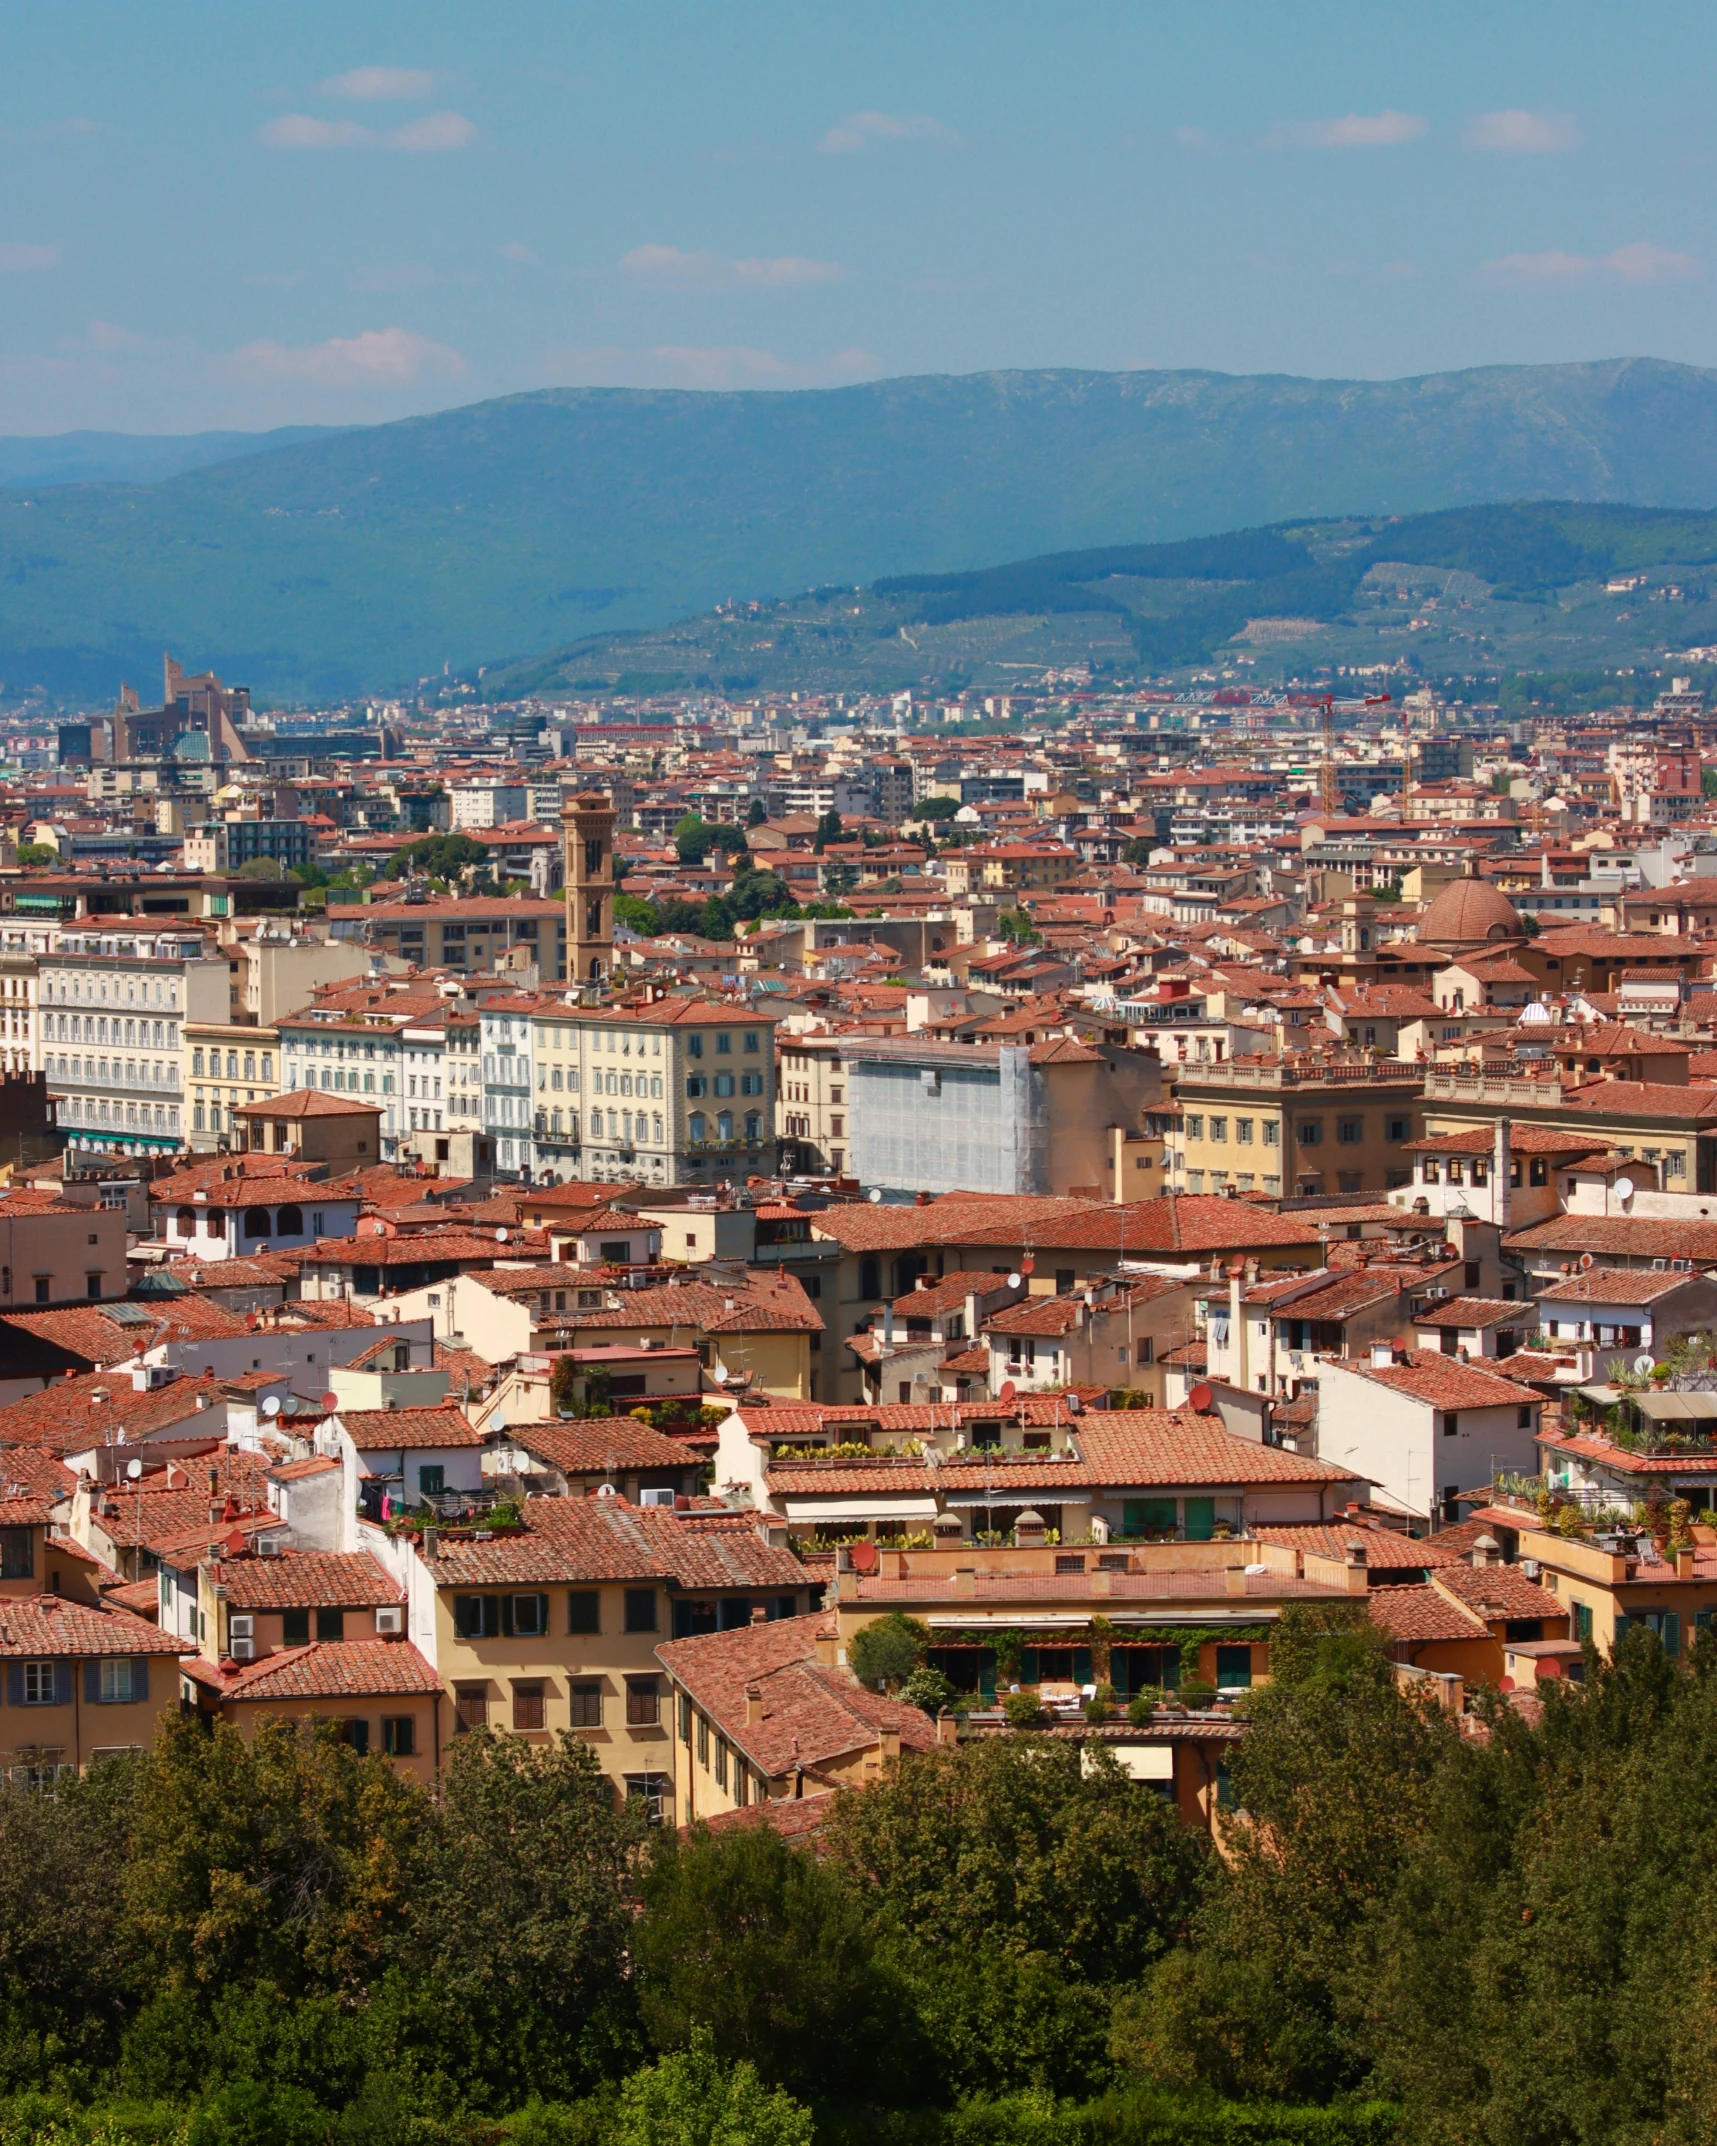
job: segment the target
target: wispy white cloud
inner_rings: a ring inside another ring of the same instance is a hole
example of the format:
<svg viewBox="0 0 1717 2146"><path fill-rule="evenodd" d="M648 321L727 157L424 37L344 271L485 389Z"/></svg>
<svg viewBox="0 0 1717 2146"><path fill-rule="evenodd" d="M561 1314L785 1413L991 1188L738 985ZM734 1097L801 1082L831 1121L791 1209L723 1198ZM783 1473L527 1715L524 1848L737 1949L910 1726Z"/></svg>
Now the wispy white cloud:
<svg viewBox="0 0 1717 2146"><path fill-rule="evenodd" d="M790 359L756 346L693 346L659 345L644 350L612 345L576 348L545 354L539 365L545 376L568 384L683 387L704 389L813 387L839 385L879 374L882 362L873 352L851 346L806 359Z"/></svg>
<svg viewBox="0 0 1717 2146"><path fill-rule="evenodd" d="M160 347L152 339L107 321L98 319L89 322L86 333L89 346L97 350L110 353L139 353Z"/></svg>
<svg viewBox="0 0 1717 2146"><path fill-rule="evenodd" d="M620 261L621 273L640 282L662 288L706 291L739 288L793 288L841 281L847 271L836 262L800 256L734 258L701 249L681 249L670 245L648 244L631 249Z"/></svg>
<svg viewBox="0 0 1717 2146"><path fill-rule="evenodd" d="M432 70L386 66L356 67L321 84L321 95L369 101L424 99L433 92L437 78Z"/></svg>
<svg viewBox="0 0 1717 2146"><path fill-rule="evenodd" d="M502 258L517 265L530 266L541 265L540 256L517 240L509 240L500 246L499 251Z"/></svg>
<svg viewBox="0 0 1717 2146"><path fill-rule="evenodd" d="M272 340L258 340L232 352L219 362L223 371L254 384L291 382L328 390L399 388L428 379L459 377L467 370L465 359L453 348L410 330L392 327L306 346L288 346Z"/></svg>
<svg viewBox="0 0 1717 2146"><path fill-rule="evenodd" d="M385 138L387 148L404 151L451 151L466 148L475 138L477 130L471 121L457 112L447 110L426 115L391 132Z"/></svg>
<svg viewBox="0 0 1717 2146"><path fill-rule="evenodd" d="M1561 287L1602 282L1641 286L1689 281L1703 274L1703 264L1694 256L1645 241L1636 241L1601 256L1580 254L1554 249L1534 253L1518 252L1484 263L1481 272L1485 280L1500 285L1519 287Z"/></svg>
<svg viewBox="0 0 1717 2146"><path fill-rule="evenodd" d="M303 113L291 113L269 120L259 131L258 139L267 146L297 150L324 150L361 146L375 139L370 131L355 122L344 120L327 120Z"/></svg>
<svg viewBox="0 0 1717 2146"><path fill-rule="evenodd" d="M1373 148L1395 146L1417 139L1427 131L1428 122L1421 116L1388 109L1374 115L1352 114L1324 120L1293 124L1271 138L1288 145L1324 149Z"/></svg>
<svg viewBox="0 0 1717 2146"><path fill-rule="evenodd" d="M1577 145L1580 136L1572 116L1555 112L1507 109L1479 115L1470 122L1462 139L1468 149L1514 154L1545 154L1569 150Z"/></svg>
<svg viewBox="0 0 1717 2146"><path fill-rule="evenodd" d="M817 146L824 154L853 154L886 142L909 140L927 140L951 143L959 140L955 131L926 114L893 115L876 110L863 110L846 116L823 135Z"/></svg>
<svg viewBox="0 0 1717 2146"><path fill-rule="evenodd" d="M0 243L0 272L11 273L49 270L59 265L61 256L58 246L20 243Z"/></svg>
<svg viewBox="0 0 1717 2146"><path fill-rule="evenodd" d="M378 146L404 152L437 152L463 149L476 137L476 129L470 120L452 110L427 114L382 134L349 119L330 120L303 113L284 114L264 124L257 138L267 146L284 149L318 151Z"/></svg>

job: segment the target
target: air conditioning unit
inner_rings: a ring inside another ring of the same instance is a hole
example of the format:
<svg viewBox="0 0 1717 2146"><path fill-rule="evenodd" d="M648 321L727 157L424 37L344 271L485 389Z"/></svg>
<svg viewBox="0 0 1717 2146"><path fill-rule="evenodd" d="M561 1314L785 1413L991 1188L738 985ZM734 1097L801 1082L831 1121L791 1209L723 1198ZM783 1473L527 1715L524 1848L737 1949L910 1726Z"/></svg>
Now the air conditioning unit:
<svg viewBox="0 0 1717 2146"><path fill-rule="evenodd" d="M229 1617L229 1637L233 1642L253 1640L254 1635L254 1616L247 1614L234 1614Z"/></svg>
<svg viewBox="0 0 1717 2146"><path fill-rule="evenodd" d="M1664 1271L1670 1264L1666 1258L1658 1257L1652 1260L1651 1265L1652 1271Z"/></svg>
<svg viewBox="0 0 1717 2146"><path fill-rule="evenodd" d="M1672 1261L1672 1270L1679 1272L1691 1272L1693 1268L1693 1260L1685 1258L1679 1258Z"/></svg>
<svg viewBox="0 0 1717 2146"><path fill-rule="evenodd" d="M675 1495L672 1489L658 1488L643 1488L639 1494L639 1502L642 1507L673 1508Z"/></svg>
<svg viewBox="0 0 1717 2146"><path fill-rule="evenodd" d="M378 1635L399 1635L403 1630L403 1608L398 1605L378 1607L375 1614L375 1625Z"/></svg>
<svg viewBox="0 0 1717 2146"><path fill-rule="evenodd" d="M235 1637L231 1639L229 1651L232 1659L239 1662L249 1662L255 1658L255 1640L250 1637L239 1638Z"/></svg>

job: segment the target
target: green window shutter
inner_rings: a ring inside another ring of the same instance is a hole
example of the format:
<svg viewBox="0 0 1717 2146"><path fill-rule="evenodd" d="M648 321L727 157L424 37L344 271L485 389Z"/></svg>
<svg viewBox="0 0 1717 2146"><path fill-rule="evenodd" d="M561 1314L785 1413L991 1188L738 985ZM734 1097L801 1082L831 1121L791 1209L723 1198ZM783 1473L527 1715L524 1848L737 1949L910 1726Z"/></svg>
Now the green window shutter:
<svg viewBox="0 0 1717 2146"><path fill-rule="evenodd" d="M1681 1649L1681 1617L1678 1612L1668 1611L1663 1614L1662 1642L1666 1654L1672 1657L1679 1657Z"/></svg>
<svg viewBox="0 0 1717 2146"><path fill-rule="evenodd" d="M6 1685L6 1695L7 1703L13 1706L21 1706L24 1702L24 1673L22 1663L15 1662L7 1664Z"/></svg>
<svg viewBox="0 0 1717 2146"><path fill-rule="evenodd" d="M83 1695L85 1703L94 1704L101 1704L100 1674L101 1666L98 1660L91 1659L84 1662L84 1686Z"/></svg>
<svg viewBox="0 0 1717 2146"><path fill-rule="evenodd" d="M1211 1541L1214 1536L1216 1520L1214 1497L1187 1497L1184 1502L1186 1540L1193 1542Z"/></svg>
<svg viewBox="0 0 1717 2146"><path fill-rule="evenodd" d="M74 1696L74 1666L68 1662L56 1662L54 1680L55 1703L59 1705L71 1704Z"/></svg>
<svg viewBox="0 0 1717 2146"><path fill-rule="evenodd" d="M1078 1647L1074 1649L1073 1668L1073 1682L1082 1685L1093 1680L1093 1673L1091 1651L1089 1647Z"/></svg>
<svg viewBox="0 0 1717 2146"><path fill-rule="evenodd" d="M134 1703L147 1701L149 1696L149 1665L146 1658L137 1658L132 1662L131 1669L132 1683L131 1696Z"/></svg>
<svg viewBox="0 0 1717 2146"><path fill-rule="evenodd" d="M501 1635L509 1638L514 1636L513 1598L509 1595L501 1597L500 1610L500 1619Z"/></svg>

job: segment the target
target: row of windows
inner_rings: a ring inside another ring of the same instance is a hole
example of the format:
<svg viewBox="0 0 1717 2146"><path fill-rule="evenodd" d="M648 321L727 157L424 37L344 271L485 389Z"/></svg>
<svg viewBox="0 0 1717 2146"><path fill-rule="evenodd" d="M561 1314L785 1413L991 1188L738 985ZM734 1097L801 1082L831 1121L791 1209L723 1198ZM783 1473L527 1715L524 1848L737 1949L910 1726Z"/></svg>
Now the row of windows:
<svg viewBox="0 0 1717 2146"><path fill-rule="evenodd" d="M1209 1114L1207 1135L1205 1113L1189 1112L1185 1120L1185 1136L1193 1141L1208 1138L1213 1144L1228 1142L1231 1122L1227 1114ZM1365 1137L1365 1118L1360 1115L1342 1115L1335 1120L1337 1144L1361 1145ZM1295 1138L1300 1145L1308 1147L1323 1144L1325 1122L1320 1118L1304 1118L1295 1123ZM1391 1116L1384 1121L1385 1140L1398 1145L1410 1139L1410 1120L1404 1116ZM1250 1145L1254 1141L1255 1120L1250 1117L1236 1117L1233 1122L1235 1144ZM1262 1146L1274 1148L1280 1144L1280 1127L1276 1120L1266 1119L1262 1125Z"/></svg>
<svg viewBox="0 0 1717 2146"><path fill-rule="evenodd" d="M260 1055L252 1050L243 1051L241 1072L241 1052L229 1049L225 1054L225 1077L230 1080L257 1080L272 1081L274 1075L272 1051L264 1051ZM210 1049L207 1054L207 1073L205 1077L205 1054L202 1048L192 1048L192 1077L218 1079L222 1076L222 1053L217 1049Z"/></svg>
<svg viewBox="0 0 1717 2146"><path fill-rule="evenodd" d="M44 1001L77 1004L108 1003L109 996L106 977L90 978L51 972L43 977L42 994ZM141 1003L154 1005L177 1008L177 985L174 979L127 977L123 1003L140 1004L138 987L141 982ZM114 978L113 1002L121 1003L120 979Z"/></svg>
<svg viewBox="0 0 1717 2146"><path fill-rule="evenodd" d="M45 1017L44 1037L51 1040L172 1049L176 1047L176 1028L173 1022L113 1019L111 1023L104 1017L61 1014Z"/></svg>
<svg viewBox="0 0 1717 2146"><path fill-rule="evenodd" d="M453 1597L454 1628L459 1637L472 1640L506 1637L548 1637L554 1628L550 1594L531 1592L458 1594ZM753 1602L746 1596L675 1600L672 1605L672 1628L675 1639L721 1630L744 1628L752 1622ZM628 1588L622 1598L622 1631L632 1634L649 1634L658 1631L658 1591L650 1588ZM602 1631L600 1591L575 1589L568 1592L565 1631L570 1635L598 1635ZM797 1597L786 1594L769 1598L762 1606L770 1621L797 1615Z"/></svg>
<svg viewBox="0 0 1717 2146"><path fill-rule="evenodd" d="M513 1679L509 1683L510 1728L519 1734L546 1730L549 1684L541 1679ZM567 1683L568 1725L573 1729L601 1729L604 1725L604 1687L599 1679L580 1679ZM659 1679L651 1675L625 1677L625 1719L628 1727L656 1727L660 1721ZM460 1732L485 1727L490 1723L491 1696L487 1684L454 1683L456 1725Z"/></svg>
<svg viewBox="0 0 1717 2146"><path fill-rule="evenodd" d="M75 1667L70 1661L19 1661L7 1665L6 1700L11 1706L63 1706L73 1704ZM91 1704L130 1704L146 1700L149 1695L148 1663L145 1659L109 1658L84 1662L82 1700Z"/></svg>
<svg viewBox="0 0 1717 2146"><path fill-rule="evenodd" d="M686 1093L689 1098L699 1098L712 1091L716 1097L732 1096L735 1092L735 1076L731 1073L717 1073L706 1083L706 1076L699 1074L688 1075L686 1083ZM761 1073L746 1072L738 1076L738 1092L747 1095L762 1095L764 1091L764 1079Z"/></svg>
<svg viewBox="0 0 1717 2146"><path fill-rule="evenodd" d="M720 1732L712 1733L707 1717L695 1711L690 1698L682 1694L679 1701L678 1726L680 1740L690 1753L695 1740L697 1763L705 1771L711 1773L718 1789L727 1792L731 1763L734 1801L742 1807L754 1799L761 1803L767 1799L767 1786L762 1776L754 1776L740 1755Z"/></svg>

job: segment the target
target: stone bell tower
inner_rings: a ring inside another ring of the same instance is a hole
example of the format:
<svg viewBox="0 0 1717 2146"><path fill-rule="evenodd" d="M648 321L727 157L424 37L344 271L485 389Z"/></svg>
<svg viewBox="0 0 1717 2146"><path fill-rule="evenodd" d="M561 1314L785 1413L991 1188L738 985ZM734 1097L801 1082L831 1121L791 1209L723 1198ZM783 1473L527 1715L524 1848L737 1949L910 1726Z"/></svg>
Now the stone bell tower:
<svg viewBox="0 0 1717 2146"><path fill-rule="evenodd" d="M610 798L604 793L580 792L563 805L564 882L567 911L567 980L585 984L602 982L611 971L613 958L613 900L615 889L613 846L616 812Z"/></svg>

